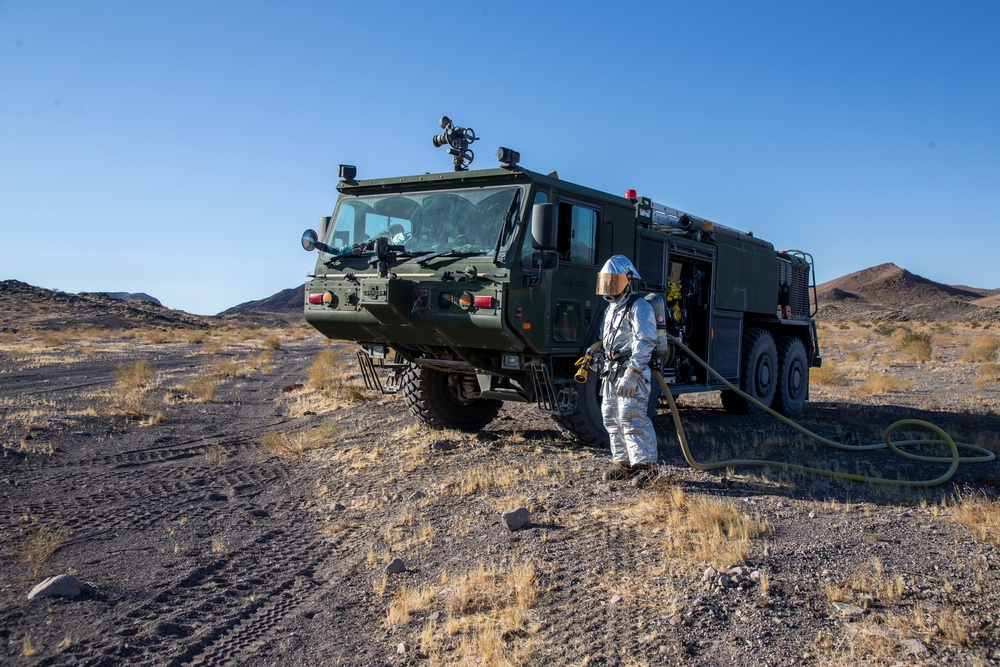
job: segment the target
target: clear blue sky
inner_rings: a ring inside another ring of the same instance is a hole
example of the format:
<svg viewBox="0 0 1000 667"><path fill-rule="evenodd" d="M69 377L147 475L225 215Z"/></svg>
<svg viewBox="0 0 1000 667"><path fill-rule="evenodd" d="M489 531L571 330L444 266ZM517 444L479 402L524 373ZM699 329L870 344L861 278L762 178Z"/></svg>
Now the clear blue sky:
<svg viewBox="0 0 1000 667"><path fill-rule="evenodd" d="M940 282L1000 288L1000 2L500 2L476 3L354 2L39 2L0 0L0 276L67 291L146 291L173 307L205 315L300 284L313 263L298 243L301 232L333 209L337 162L356 164L361 178L450 170L449 156L429 142L443 114L480 134L475 166L493 166L496 145L518 148L524 166L616 194L630 187L658 201L815 255L820 282L887 261Z"/></svg>

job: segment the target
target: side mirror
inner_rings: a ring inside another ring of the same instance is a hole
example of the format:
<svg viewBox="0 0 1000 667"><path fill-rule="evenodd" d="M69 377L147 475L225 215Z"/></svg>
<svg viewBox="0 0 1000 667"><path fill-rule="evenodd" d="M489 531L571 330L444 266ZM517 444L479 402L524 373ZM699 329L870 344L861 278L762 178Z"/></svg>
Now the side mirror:
<svg viewBox="0 0 1000 667"><path fill-rule="evenodd" d="M303 233L301 240L302 247L307 251L317 250L329 254L336 254L336 250L328 245L318 240L318 236L316 231L310 229Z"/></svg>
<svg viewBox="0 0 1000 667"><path fill-rule="evenodd" d="M534 205L532 209L531 231L533 248L544 251L555 251L557 247L556 240L557 234L555 210L556 205L552 203L540 203Z"/></svg>

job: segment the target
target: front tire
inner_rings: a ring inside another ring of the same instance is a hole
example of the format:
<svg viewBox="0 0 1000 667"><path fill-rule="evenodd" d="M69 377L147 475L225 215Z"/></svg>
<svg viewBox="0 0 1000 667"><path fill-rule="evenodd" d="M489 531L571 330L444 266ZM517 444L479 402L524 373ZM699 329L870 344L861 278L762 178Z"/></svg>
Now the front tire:
<svg viewBox="0 0 1000 667"><path fill-rule="evenodd" d="M743 352L740 388L747 394L766 406L770 406L774 400L779 378L776 346L773 336L766 329L750 328L745 331L743 342ZM725 410L732 414L745 414L762 411L758 406L735 392L726 390L721 392L722 403Z"/></svg>
<svg viewBox="0 0 1000 667"><path fill-rule="evenodd" d="M563 436L573 442L587 446L600 447L609 447L609 439L607 431L604 426L601 408L601 381L600 374L594 371L589 371L587 382L577 387L577 407L574 413L567 415L551 415Z"/></svg>
<svg viewBox="0 0 1000 667"><path fill-rule="evenodd" d="M489 424L496 416L503 402L498 400L477 398L469 399L463 398L460 389L462 374L444 372L410 364L404 373L401 382L400 389L409 410L421 423L434 429L454 428L464 431L477 431Z"/></svg>

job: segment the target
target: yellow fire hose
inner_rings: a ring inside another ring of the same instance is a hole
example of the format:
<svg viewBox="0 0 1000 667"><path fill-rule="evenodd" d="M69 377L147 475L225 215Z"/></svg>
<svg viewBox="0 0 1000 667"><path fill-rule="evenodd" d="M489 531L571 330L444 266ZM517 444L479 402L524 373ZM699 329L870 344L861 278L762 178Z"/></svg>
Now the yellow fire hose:
<svg viewBox="0 0 1000 667"><path fill-rule="evenodd" d="M892 479L840 472L797 464L761 459L732 459L706 463L698 462L691 453L675 401L669 387L659 372L654 369L652 373L660 385L669 405L677 436L685 459L693 468L704 471L722 468L745 466L769 467L789 472L798 472L868 483L905 487L930 487L945 483L952 477L961 463L983 463L995 460L996 454L974 444L956 442L941 428L929 422L915 419L907 419L894 422L883 433L884 442L865 445L849 445L837 442L816 434L765 405L729 382L675 337L667 333L667 338L695 362L729 389L756 405L772 416L816 442L845 451L870 451L886 448L907 459L921 462L950 464L948 469L938 477L927 480ZM913 427L934 432L940 439L924 439L892 441L891 434L902 427ZM905 451L905 447L915 445L947 445L951 456L926 456ZM586 369L602 343L598 342L591 346L576 364L580 368L574 378L579 382L586 382ZM959 449L973 452L975 456L960 456Z"/></svg>

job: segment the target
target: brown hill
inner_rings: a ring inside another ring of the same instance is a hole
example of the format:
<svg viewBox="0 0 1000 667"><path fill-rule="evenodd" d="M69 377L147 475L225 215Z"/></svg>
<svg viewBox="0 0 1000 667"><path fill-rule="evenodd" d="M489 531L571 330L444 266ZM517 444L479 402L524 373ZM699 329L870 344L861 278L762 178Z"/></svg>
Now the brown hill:
<svg viewBox="0 0 1000 667"><path fill-rule="evenodd" d="M30 328L45 329L57 329L79 326L102 326L111 329L128 329L143 326L156 326L201 328L208 326L210 319L170 309L147 300L125 300L102 293L86 293L74 294L38 287L16 280L0 280L0 330L14 330Z"/></svg>
<svg viewBox="0 0 1000 667"><path fill-rule="evenodd" d="M1000 295L991 290L942 284L912 273L891 263L886 263L840 277L817 286L820 319L842 320L847 319L908 320L1000 320Z"/></svg>
<svg viewBox="0 0 1000 667"><path fill-rule="evenodd" d="M220 315L237 315L276 314L286 316L295 316L302 317L304 300L304 284L294 288L289 288L262 299L245 302L221 312Z"/></svg>

